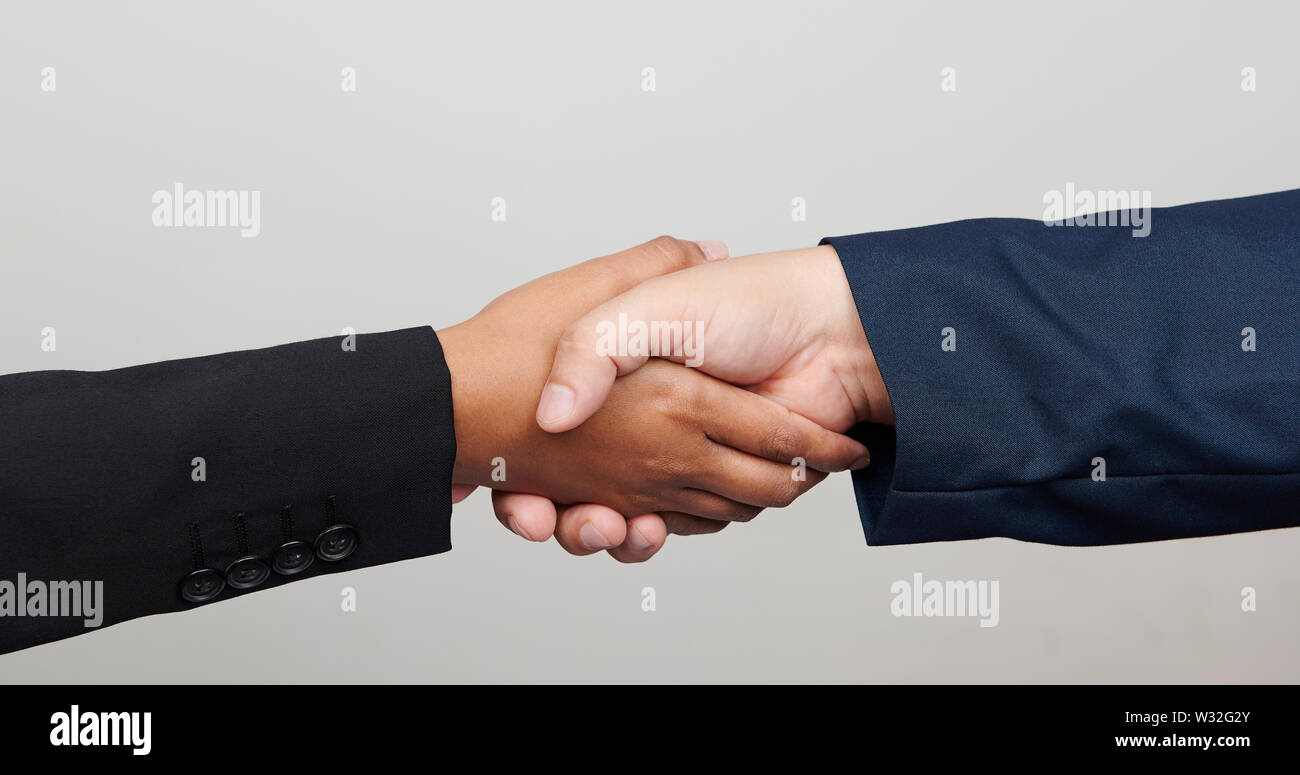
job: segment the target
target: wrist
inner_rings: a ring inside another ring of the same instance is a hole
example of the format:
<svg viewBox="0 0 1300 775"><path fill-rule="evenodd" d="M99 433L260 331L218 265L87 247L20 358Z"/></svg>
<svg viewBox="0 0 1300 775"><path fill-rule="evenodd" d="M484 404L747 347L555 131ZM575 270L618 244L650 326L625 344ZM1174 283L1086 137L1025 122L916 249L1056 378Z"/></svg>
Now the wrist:
<svg viewBox="0 0 1300 775"><path fill-rule="evenodd" d="M829 244L807 249L814 252L819 269L816 296L819 305L827 314L826 327L830 334L832 367L853 407L856 421L893 424L893 410L883 379L863 327L855 298L837 252Z"/></svg>
<svg viewBox="0 0 1300 775"><path fill-rule="evenodd" d="M486 450L490 433L488 422L491 415L485 411L486 386L481 361L482 345L481 338L472 319L436 332L441 344L450 375L456 451L452 479L456 484L489 485L491 457Z"/></svg>

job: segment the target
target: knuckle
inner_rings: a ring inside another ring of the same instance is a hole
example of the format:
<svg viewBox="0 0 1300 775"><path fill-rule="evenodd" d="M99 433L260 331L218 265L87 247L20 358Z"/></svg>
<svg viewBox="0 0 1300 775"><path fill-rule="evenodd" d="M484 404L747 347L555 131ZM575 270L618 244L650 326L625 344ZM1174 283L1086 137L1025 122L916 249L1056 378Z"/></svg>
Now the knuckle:
<svg viewBox="0 0 1300 775"><path fill-rule="evenodd" d="M799 435L787 426L783 425L777 425L768 430L763 442L762 447L763 455L769 459L788 463L795 457L799 456L800 444Z"/></svg>
<svg viewBox="0 0 1300 775"><path fill-rule="evenodd" d="M570 324L564 329L559 338L559 345L572 350L577 351L592 349L591 343L594 332L589 326L579 321Z"/></svg>
<svg viewBox="0 0 1300 775"><path fill-rule="evenodd" d="M689 262L689 253L683 241L667 235L661 235L650 241L649 246L654 253L659 256L670 265L675 266L684 265Z"/></svg>
<svg viewBox="0 0 1300 775"><path fill-rule="evenodd" d="M673 372L685 371L672 381L676 391L674 398L679 411L683 411L691 418L709 417L726 408L718 400L718 394L714 390L710 379L693 369L682 369L675 367L670 367ZM696 425L700 424L697 418Z"/></svg>
<svg viewBox="0 0 1300 775"><path fill-rule="evenodd" d="M726 520L696 517L677 512L670 512L663 515L670 535L677 535L684 536L714 534L726 528L731 522Z"/></svg>
<svg viewBox="0 0 1300 775"><path fill-rule="evenodd" d="M644 369L647 379L646 401L648 405L657 416L676 416L680 414L692 416L696 409L697 397L693 394L697 392L683 381L657 378L648 379L652 376L661 376L661 372Z"/></svg>
<svg viewBox="0 0 1300 775"><path fill-rule="evenodd" d="M656 477L661 481L673 483L683 482L691 478L694 468L686 458L680 455L669 452L661 452L651 457L648 462L652 471L656 472Z"/></svg>
<svg viewBox="0 0 1300 775"><path fill-rule="evenodd" d="M655 500L647 494L643 493L634 493L623 498L622 508L618 509L624 516L633 516L650 513L654 511L657 504Z"/></svg>
<svg viewBox="0 0 1300 775"><path fill-rule="evenodd" d="M800 483L789 478L782 478L779 482L775 483L769 493L769 501L773 507L783 508L787 507L793 503L801 493Z"/></svg>

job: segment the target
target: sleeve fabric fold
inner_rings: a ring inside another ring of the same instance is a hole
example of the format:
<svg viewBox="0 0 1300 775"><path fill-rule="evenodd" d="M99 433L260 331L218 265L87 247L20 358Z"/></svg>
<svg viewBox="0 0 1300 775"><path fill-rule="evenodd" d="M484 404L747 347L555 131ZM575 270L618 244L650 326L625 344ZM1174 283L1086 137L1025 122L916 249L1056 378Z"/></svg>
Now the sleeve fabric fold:
<svg viewBox="0 0 1300 775"><path fill-rule="evenodd" d="M143 616L208 605L303 578L438 553L450 550L450 484L455 448L449 373L435 332L425 327L358 336L350 349L340 337L99 372L49 371L5 375L0 385L0 653L91 631L84 616L49 615L68 607L66 582L79 582L86 592L102 581L101 627ZM203 567L249 581L260 575L255 561L232 565L249 556L264 563L270 574L247 589L227 583L206 602L193 603L182 595L183 580ZM289 559L307 566L287 576L276 550L292 540L307 548ZM46 598L40 614L32 615L43 588ZM321 536L332 524L350 527Z"/></svg>
<svg viewBox="0 0 1300 775"><path fill-rule="evenodd" d="M1017 219L984 219L826 239L838 252L894 408L895 427L864 424L855 431L872 449L872 466L853 475L864 530L870 544L894 544L1000 536L1061 545L1096 545L1211 535L1300 525L1300 190L1151 210L1149 237L1135 237L1129 226L1072 226Z"/></svg>

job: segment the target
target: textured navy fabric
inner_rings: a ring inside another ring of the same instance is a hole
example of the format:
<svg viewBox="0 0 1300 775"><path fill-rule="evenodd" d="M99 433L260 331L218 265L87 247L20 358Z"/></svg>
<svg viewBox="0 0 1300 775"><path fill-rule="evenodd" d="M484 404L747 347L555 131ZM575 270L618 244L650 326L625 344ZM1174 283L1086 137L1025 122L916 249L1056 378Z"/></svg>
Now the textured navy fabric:
<svg viewBox="0 0 1300 775"><path fill-rule="evenodd" d="M204 565L222 570L242 555L254 554L267 561L284 540L281 507L292 504L294 538L310 542L334 519L354 526L360 542L354 553L339 562L316 561L298 576L273 575L252 590L225 589L210 605L300 579L450 550L450 481L455 449L449 374L436 336L430 327L356 336L354 351L344 351L339 337L99 372L45 371L0 376L0 581L103 581L104 627L141 616L195 608L180 595L181 580L199 565L189 526L195 522ZM82 616L0 616L0 653L87 632ZM206 481L193 481L192 460L205 458ZM333 517L325 505L332 494L338 511Z"/></svg>
<svg viewBox="0 0 1300 775"><path fill-rule="evenodd" d="M1001 536L1052 544L1095 545L1230 533L1300 525L1300 190L1152 210L1150 236L1136 239L1128 226L1063 226L1022 219L984 219L826 239L838 252L895 410L895 427L860 425L855 434L871 446L873 465L853 477L868 543L891 544ZM1243 351L1243 328L1255 329L1255 352ZM955 330L955 351L942 349L945 327ZM1094 479L1095 458L1104 458L1105 481Z"/></svg>

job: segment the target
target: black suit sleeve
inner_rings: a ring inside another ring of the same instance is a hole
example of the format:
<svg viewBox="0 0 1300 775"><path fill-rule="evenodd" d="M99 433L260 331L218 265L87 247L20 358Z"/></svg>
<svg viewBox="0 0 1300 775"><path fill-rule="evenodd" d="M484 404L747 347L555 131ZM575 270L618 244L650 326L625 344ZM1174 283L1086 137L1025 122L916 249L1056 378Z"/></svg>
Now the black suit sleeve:
<svg viewBox="0 0 1300 775"><path fill-rule="evenodd" d="M87 631L142 616L184 610L304 578L450 550L450 485L455 446L449 374L438 339L429 327L355 336L355 346L340 337L100 372L50 371L0 376L0 654Z"/></svg>

